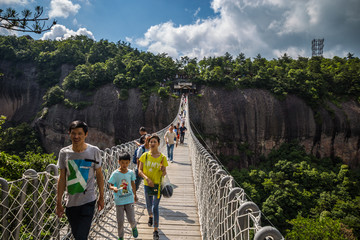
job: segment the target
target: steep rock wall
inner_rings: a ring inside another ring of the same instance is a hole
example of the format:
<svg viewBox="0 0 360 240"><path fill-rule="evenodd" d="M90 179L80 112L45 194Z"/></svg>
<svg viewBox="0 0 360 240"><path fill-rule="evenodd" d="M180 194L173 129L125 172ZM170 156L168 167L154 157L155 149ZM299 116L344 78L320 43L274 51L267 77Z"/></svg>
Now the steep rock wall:
<svg viewBox="0 0 360 240"><path fill-rule="evenodd" d="M124 101L118 99L118 90L113 84L109 84L98 89L93 95L89 96L85 93L77 91L66 93L66 98L73 102L78 102L83 101L93 103L89 106L80 110L73 109L60 104L50 107L44 117L37 119L36 124L41 134L43 144L48 152L53 152L57 154L61 147L71 144L67 132L69 123L74 120L84 120L89 126L89 134L86 141L103 149L138 138L140 126L145 126L149 133L155 132L167 126L176 116L179 104L179 100L171 98L163 100L156 96L151 96L146 111L142 111L142 104L140 100L140 91L132 88L129 92L129 98Z"/></svg>
<svg viewBox="0 0 360 240"><path fill-rule="evenodd" d="M34 64L28 63L14 64L7 61L0 61L0 71L5 75L0 78L0 114L5 115L7 119L16 122L30 122L34 117L34 113L40 111L42 102L42 97L45 92L35 80L36 78L36 68Z"/></svg>
<svg viewBox="0 0 360 240"><path fill-rule="evenodd" d="M360 160L360 110L359 104L352 102L344 102L340 108L328 102L331 111L323 109L319 110L319 116L315 117L312 109L301 99L295 96L289 96L283 101L276 99L272 94L265 90L251 89L229 91L213 88L202 88L202 97L192 96L189 101L190 113L190 118L194 125L205 138L206 143L218 154L241 156L241 161L236 163L237 167L246 167L251 164L255 164L260 155L267 154L275 147L286 141L299 140L308 152L321 157L340 157L349 165L355 167L359 166Z"/></svg>

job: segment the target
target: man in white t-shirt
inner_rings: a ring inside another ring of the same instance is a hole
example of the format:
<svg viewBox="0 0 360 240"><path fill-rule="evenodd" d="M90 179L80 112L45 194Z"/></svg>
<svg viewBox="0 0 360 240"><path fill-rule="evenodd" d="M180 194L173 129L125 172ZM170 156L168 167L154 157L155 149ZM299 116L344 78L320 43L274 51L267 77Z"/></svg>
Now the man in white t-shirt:
<svg viewBox="0 0 360 240"><path fill-rule="evenodd" d="M85 143L85 140L88 135L88 127L85 122L79 121L74 121L70 124L69 133L72 144L61 149L59 154L58 165L60 172L57 189L57 200L56 213L60 219L64 213L64 208L62 204L62 199L64 192L66 201L66 213L73 235L76 240L87 240L91 225L92 220L94 213L96 200L95 189L95 175L99 191L99 197L97 203L99 212L104 208L104 179L101 168L102 160L100 151L98 147Z"/></svg>
<svg viewBox="0 0 360 240"><path fill-rule="evenodd" d="M178 142L177 135L174 131L174 127L173 124L171 124L168 131L165 134L164 138L167 145L167 152L168 158L172 164L173 160L173 154L175 142L176 139L176 143Z"/></svg>

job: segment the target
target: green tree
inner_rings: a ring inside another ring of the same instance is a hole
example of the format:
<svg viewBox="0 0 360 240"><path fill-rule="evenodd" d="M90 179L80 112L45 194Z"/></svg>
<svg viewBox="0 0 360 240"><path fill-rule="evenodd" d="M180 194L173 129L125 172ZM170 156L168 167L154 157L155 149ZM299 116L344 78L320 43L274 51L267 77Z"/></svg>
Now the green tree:
<svg viewBox="0 0 360 240"><path fill-rule="evenodd" d="M155 73L153 67L148 64L145 64L141 70L139 74L139 81L143 83L147 83L148 86L154 86L156 81L155 76L154 77Z"/></svg>
<svg viewBox="0 0 360 240"><path fill-rule="evenodd" d="M1 44L0 47L0 58L4 60L12 60L16 59L16 54L15 50L12 45L7 45Z"/></svg>
<svg viewBox="0 0 360 240"><path fill-rule="evenodd" d="M44 104L45 106L49 107L56 104L61 103L64 101L64 91L60 86L56 85L48 90L46 94L43 96Z"/></svg>
<svg viewBox="0 0 360 240"><path fill-rule="evenodd" d="M356 240L356 238L350 229L345 225L338 220L334 220L330 218L316 218L318 219L305 218L298 216L297 218L290 221L293 226L291 231L288 231L286 235L286 239L293 240L334 240L332 239L341 240Z"/></svg>
<svg viewBox="0 0 360 240"><path fill-rule="evenodd" d="M176 74L177 70L177 66L174 60L166 54L160 54L159 56L158 54L159 60L159 67L157 70L157 71L163 77L158 80L167 79L173 79Z"/></svg>
<svg viewBox="0 0 360 240"><path fill-rule="evenodd" d="M56 157L52 154L41 154L28 151L21 159L18 155L12 155L5 152L0 152L0 176L4 178L9 181L16 180L22 178L22 174L28 169L33 169L36 171L40 172L44 171L49 164L56 164Z"/></svg>
<svg viewBox="0 0 360 240"><path fill-rule="evenodd" d="M127 84L127 79L125 75L126 74L121 73L116 75L114 80L113 83L113 84L119 88L128 88L129 86L128 82Z"/></svg>
<svg viewBox="0 0 360 240"><path fill-rule="evenodd" d="M160 87L158 91L158 95L163 99L165 99L169 97L170 87Z"/></svg>
<svg viewBox="0 0 360 240"><path fill-rule="evenodd" d="M89 78L90 76L89 89L91 90L95 89L107 83L109 83L113 80L107 76L106 65L104 62L98 62L96 63L88 66L89 68Z"/></svg>
<svg viewBox="0 0 360 240"><path fill-rule="evenodd" d="M74 89L83 90L85 91L89 89L90 85L91 78L90 75L90 66L85 64L81 65L78 65L70 74L66 76L62 84L63 88L66 90L70 90Z"/></svg>
<svg viewBox="0 0 360 240"><path fill-rule="evenodd" d="M63 63L67 63L75 65L84 64L86 60L85 54L82 52L80 46L74 40L70 39L68 40L60 41L57 46L56 55L57 61Z"/></svg>
<svg viewBox="0 0 360 240"><path fill-rule="evenodd" d="M23 123L15 127L6 128L2 130L0 134L0 150L12 155L17 155L21 157L24 157L28 151L36 153L44 153L40 143L39 137L36 132L31 126L26 123Z"/></svg>
<svg viewBox="0 0 360 240"><path fill-rule="evenodd" d="M117 52L117 48L115 44L110 42L107 41L109 40L105 40L101 39L100 41L95 43L91 46L88 58L88 62L93 64L99 62L105 62L106 60L115 56Z"/></svg>
<svg viewBox="0 0 360 240"><path fill-rule="evenodd" d="M192 79L194 78L199 74L199 70L197 64L195 64L191 62L187 64L184 68L184 73L190 78L188 79Z"/></svg>

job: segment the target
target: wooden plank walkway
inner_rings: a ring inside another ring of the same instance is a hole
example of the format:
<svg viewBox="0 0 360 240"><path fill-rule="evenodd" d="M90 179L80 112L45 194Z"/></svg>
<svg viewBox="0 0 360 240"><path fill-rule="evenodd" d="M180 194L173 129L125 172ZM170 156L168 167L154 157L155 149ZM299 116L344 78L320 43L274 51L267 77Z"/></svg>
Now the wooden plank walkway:
<svg viewBox="0 0 360 240"><path fill-rule="evenodd" d="M200 226L199 222L197 204L195 198L194 184L189 156L189 149L186 143L187 139L185 136L185 144L179 145L174 150L174 163L169 163L167 170L171 183L175 185L174 193L171 198L166 198L162 197L159 209L160 213L159 234L161 240L169 239L174 240L186 239L197 240L201 240ZM139 233L138 239L152 239L153 228L147 225L148 218L143 191L143 185L141 185L137 193L140 200L135 204L137 225ZM96 227L89 237L91 239L117 239L117 232L116 211L114 206L110 212ZM125 239L133 239L129 225L125 219ZM162 153L166 154L166 149L162 149Z"/></svg>

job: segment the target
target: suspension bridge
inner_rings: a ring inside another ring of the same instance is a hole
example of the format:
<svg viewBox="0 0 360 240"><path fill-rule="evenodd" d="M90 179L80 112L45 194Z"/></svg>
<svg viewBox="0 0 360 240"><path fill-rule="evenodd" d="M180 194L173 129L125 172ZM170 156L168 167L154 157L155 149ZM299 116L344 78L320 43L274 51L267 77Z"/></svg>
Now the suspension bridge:
<svg viewBox="0 0 360 240"><path fill-rule="evenodd" d="M184 143L174 149L174 163L169 163L167 170L170 180L174 187L174 195L170 198L162 198L160 202L160 214L159 229L160 239L198 239L245 240L250 239L259 240L270 239L275 240L284 239L281 233L269 222L255 203L251 201L244 191L217 159L213 157L199 141L190 125L190 119L188 115L185 122L188 129ZM37 172L31 169L25 171L21 179L9 182L0 177L1 192L0 197L0 236L1 240L16 239L73 239L66 217L60 219L55 215L56 197L56 188L58 176L58 169L56 165L51 164L42 172ZM108 189L107 182L111 174L119 166L116 160L119 153L124 151L133 154L138 146L133 141L102 150L103 165L102 167L105 180L105 208L100 211L96 210L88 239L117 239L117 223L112 191ZM139 239L152 239L152 233L153 229L147 226L148 216L142 186L137 192L139 200L135 205L137 225L139 232ZM157 132L161 140L160 150L166 155L166 147L163 140L168 127ZM125 221L125 239L132 239L130 225ZM189 113L187 103L185 112ZM136 168L132 164L129 168ZM173 123L178 122L176 117ZM266 224L262 224L265 220Z"/></svg>

